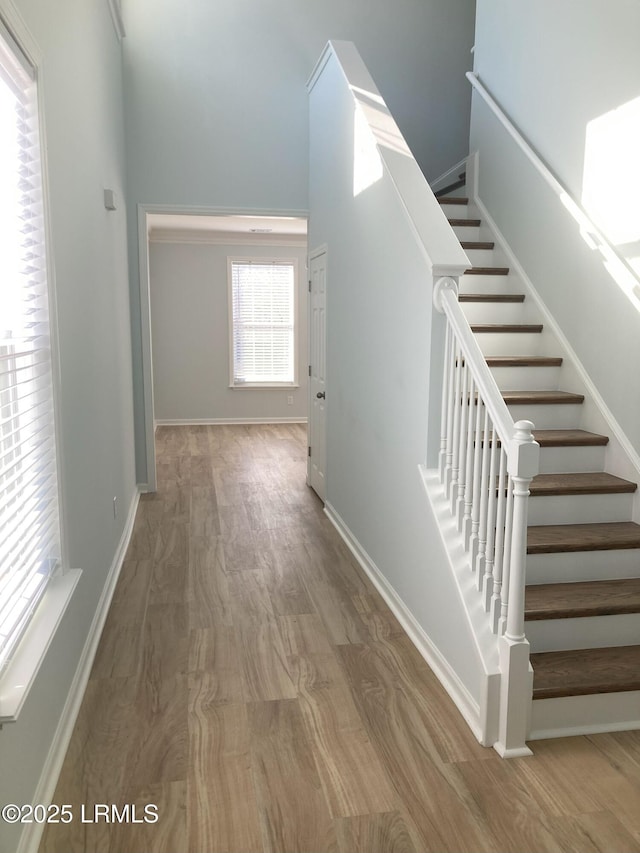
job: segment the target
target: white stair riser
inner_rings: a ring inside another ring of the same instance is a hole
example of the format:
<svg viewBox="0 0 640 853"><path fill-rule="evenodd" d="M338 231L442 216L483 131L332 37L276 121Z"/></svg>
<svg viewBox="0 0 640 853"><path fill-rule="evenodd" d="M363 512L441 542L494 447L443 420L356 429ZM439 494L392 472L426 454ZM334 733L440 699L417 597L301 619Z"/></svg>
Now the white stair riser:
<svg viewBox="0 0 640 853"><path fill-rule="evenodd" d="M605 446L586 446L584 447L541 447L539 473L561 473L594 472L604 470Z"/></svg>
<svg viewBox="0 0 640 853"><path fill-rule="evenodd" d="M453 228L454 232L460 241L478 241L482 239L480 236L480 227L476 226L468 226L454 226ZM462 219L467 217L457 216L447 217L453 219Z"/></svg>
<svg viewBox="0 0 640 853"><path fill-rule="evenodd" d="M610 551L591 551L527 555L526 575L527 583L556 583L638 577L640 572L640 552L636 549L623 549Z"/></svg>
<svg viewBox="0 0 640 853"><path fill-rule="evenodd" d="M460 219L465 218L479 218L476 216L470 217L469 212L469 205L441 204L441 209L447 218L456 218Z"/></svg>
<svg viewBox="0 0 640 853"><path fill-rule="evenodd" d="M535 332L501 333L490 332L476 334L476 339L482 352L486 355L546 355L545 347L546 341L542 334Z"/></svg>
<svg viewBox="0 0 640 853"><path fill-rule="evenodd" d="M491 371L500 389L505 390L557 390L559 386L560 367L491 367Z"/></svg>
<svg viewBox="0 0 640 853"><path fill-rule="evenodd" d="M536 429L564 429L577 428L580 422L581 404L540 404L536 405L507 405L514 421L523 420L532 421Z"/></svg>
<svg viewBox="0 0 640 853"><path fill-rule="evenodd" d="M640 639L640 614L617 615L534 621L525 621L525 632L531 646L531 652L542 652L579 649L612 647L637 644Z"/></svg>
<svg viewBox="0 0 640 853"><path fill-rule="evenodd" d="M462 302L461 306L469 324L499 323L510 324L527 322L523 317L524 309L523 303L501 302Z"/></svg>
<svg viewBox="0 0 640 853"><path fill-rule="evenodd" d="M464 249L464 250L473 266L482 267L492 267L497 265L495 258L495 252L491 249Z"/></svg>
<svg viewBox="0 0 640 853"><path fill-rule="evenodd" d="M460 293L496 293L501 294L522 292L522 288L518 285L518 281L512 275L492 275L464 274L460 279Z"/></svg>
<svg viewBox="0 0 640 853"><path fill-rule="evenodd" d="M611 494L609 495L573 495L551 496L534 496L529 500L528 521L529 525L580 524L606 522L614 522L631 519L633 494Z"/></svg>
<svg viewBox="0 0 640 853"><path fill-rule="evenodd" d="M532 705L531 731L528 740L532 740L609 731L620 731L640 728L640 691L625 692L535 700Z"/></svg>

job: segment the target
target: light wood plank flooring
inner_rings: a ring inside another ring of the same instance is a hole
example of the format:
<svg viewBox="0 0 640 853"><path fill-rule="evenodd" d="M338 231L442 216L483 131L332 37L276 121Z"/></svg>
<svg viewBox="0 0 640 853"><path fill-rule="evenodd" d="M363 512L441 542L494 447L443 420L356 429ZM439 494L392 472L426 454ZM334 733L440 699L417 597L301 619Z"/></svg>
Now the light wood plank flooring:
<svg viewBox="0 0 640 853"><path fill-rule="evenodd" d="M320 502L305 484L306 433L302 426L159 427L157 432L159 493L142 497L132 538L55 796L56 803L92 806L96 803L158 805L159 821L154 824L73 823L48 827L40 848L43 853L317 853L422 853L426 851L607 851L640 851L640 732L535 743L533 757L503 762L492 749L481 749L438 682L324 516Z"/></svg>

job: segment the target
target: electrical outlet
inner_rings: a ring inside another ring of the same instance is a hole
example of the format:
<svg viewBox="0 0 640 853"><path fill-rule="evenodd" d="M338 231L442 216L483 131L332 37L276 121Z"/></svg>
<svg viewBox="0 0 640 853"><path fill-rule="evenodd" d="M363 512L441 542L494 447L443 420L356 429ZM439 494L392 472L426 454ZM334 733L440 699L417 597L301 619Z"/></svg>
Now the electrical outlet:
<svg viewBox="0 0 640 853"><path fill-rule="evenodd" d="M287 404L289 405L293 405L293 397L294 396L290 395L288 396L287 397Z"/></svg>
<svg viewBox="0 0 640 853"><path fill-rule="evenodd" d="M113 501L113 515L114 519L117 518L117 497L114 496Z"/></svg>

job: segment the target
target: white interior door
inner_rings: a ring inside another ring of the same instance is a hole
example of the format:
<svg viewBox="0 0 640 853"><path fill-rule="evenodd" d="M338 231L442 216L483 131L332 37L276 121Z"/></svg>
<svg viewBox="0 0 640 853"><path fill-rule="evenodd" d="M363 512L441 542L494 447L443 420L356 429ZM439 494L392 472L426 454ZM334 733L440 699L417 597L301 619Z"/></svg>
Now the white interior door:
<svg viewBox="0 0 640 853"><path fill-rule="evenodd" d="M309 349L310 353L309 390L310 395L309 404L308 433L309 438L308 483L324 502L326 495L326 303L327 252L324 248L310 255L309 272L310 281L309 314Z"/></svg>

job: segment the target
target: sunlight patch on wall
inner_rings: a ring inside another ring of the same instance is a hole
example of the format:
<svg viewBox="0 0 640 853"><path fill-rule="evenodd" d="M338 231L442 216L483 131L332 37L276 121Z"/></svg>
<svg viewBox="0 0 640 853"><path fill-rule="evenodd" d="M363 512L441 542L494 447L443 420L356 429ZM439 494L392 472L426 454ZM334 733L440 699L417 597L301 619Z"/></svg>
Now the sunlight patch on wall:
<svg viewBox="0 0 640 853"><path fill-rule="evenodd" d="M382 178L383 172L383 166L374 135L364 114L357 103L354 114L354 150L353 173L353 193L355 197Z"/></svg>
<svg viewBox="0 0 640 853"><path fill-rule="evenodd" d="M638 310L640 310L640 213L638 202L640 190L640 96L590 121L586 129L582 204L594 223L616 251L596 240L592 248L599 248L603 256L604 265ZM588 242L588 229L581 228L583 235Z"/></svg>
<svg viewBox="0 0 640 853"><path fill-rule="evenodd" d="M583 185L583 205L598 226L614 245L626 244L640 240L640 215L638 209L638 198L640 188L640 97L589 122L586 131Z"/></svg>

